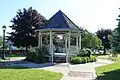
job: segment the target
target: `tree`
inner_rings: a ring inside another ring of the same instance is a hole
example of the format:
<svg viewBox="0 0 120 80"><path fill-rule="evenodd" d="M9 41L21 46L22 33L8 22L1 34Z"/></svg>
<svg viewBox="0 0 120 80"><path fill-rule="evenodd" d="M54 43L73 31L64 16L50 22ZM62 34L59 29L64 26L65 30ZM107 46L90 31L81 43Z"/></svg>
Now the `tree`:
<svg viewBox="0 0 120 80"><path fill-rule="evenodd" d="M38 41L36 40L38 40L35 30L43 25L46 21L46 20L41 14L36 11L38 10L32 9L32 7L28 8L28 10L24 8L23 10L19 9L15 17L11 20L12 24L13 25L8 27L12 28L13 31L10 33L9 32L10 36L8 36L8 41L9 39L12 43L13 41L13 45L19 47L26 47L26 49L30 46L36 46Z"/></svg>
<svg viewBox="0 0 120 80"><path fill-rule="evenodd" d="M87 48L94 49L98 49L101 45L101 41L96 35L91 33L87 31L85 31L82 35L82 39L81 37L82 41L81 39L82 43L81 41L82 48Z"/></svg>
<svg viewBox="0 0 120 80"><path fill-rule="evenodd" d="M3 42L1 41L3 41L1 35L0 38L0 49L1 47Z"/></svg>
<svg viewBox="0 0 120 80"><path fill-rule="evenodd" d="M110 29L102 29L102 27L100 31L99 29L96 33L96 35L100 38L102 42L102 46L104 46L104 53L106 53L106 50L111 48L110 45L110 40L108 38L109 35L112 35L112 30Z"/></svg>
<svg viewBox="0 0 120 80"><path fill-rule="evenodd" d="M118 20L117 18L118 23L117 27L118 25L118 27L114 29L112 36L110 37L111 45L111 46L113 53L119 53L120 55L120 15L118 15ZM120 8L119 7L119 9L120 9Z"/></svg>
<svg viewBox="0 0 120 80"><path fill-rule="evenodd" d="M0 49L2 49L3 47L3 39L0 35ZM4 47L6 50L8 47L7 40L5 40L5 44Z"/></svg>

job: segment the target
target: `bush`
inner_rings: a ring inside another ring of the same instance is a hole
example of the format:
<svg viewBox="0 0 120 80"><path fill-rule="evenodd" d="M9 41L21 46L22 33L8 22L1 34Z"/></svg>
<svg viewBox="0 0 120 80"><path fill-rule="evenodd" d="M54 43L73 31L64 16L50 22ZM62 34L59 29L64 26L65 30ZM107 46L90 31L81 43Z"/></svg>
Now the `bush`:
<svg viewBox="0 0 120 80"><path fill-rule="evenodd" d="M81 58L79 57L75 57L71 59L70 62L74 64L80 64L81 62Z"/></svg>
<svg viewBox="0 0 120 80"><path fill-rule="evenodd" d="M89 56L93 53L92 52L91 50L86 48L87 49L83 49L79 50L79 52L77 56L82 57L91 57Z"/></svg>
<svg viewBox="0 0 120 80"><path fill-rule="evenodd" d="M26 56L26 60L34 62L32 61L34 61L34 59L35 55L36 57L35 52L28 52Z"/></svg>
<svg viewBox="0 0 120 80"><path fill-rule="evenodd" d="M47 61L45 58L46 53L47 55L47 49L46 51L44 47L42 48L35 48L34 50L30 50L27 52L26 59L25 60L38 63L42 63Z"/></svg>
<svg viewBox="0 0 120 80"><path fill-rule="evenodd" d="M84 63L95 62L96 61L96 57L95 56L91 56L89 57L75 57L71 58L70 63L73 64L80 64Z"/></svg>
<svg viewBox="0 0 120 80"><path fill-rule="evenodd" d="M86 61L85 63L89 63L90 62L89 57L83 57L87 60Z"/></svg>
<svg viewBox="0 0 120 80"><path fill-rule="evenodd" d="M43 56L40 56L42 55L35 53L37 52L28 52L26 56L26 60L29 61L33 62L40 63L44 62Z"/></svg>
<svg viewBox="0 0 120 80"><path fill-rule="evenodd" d="M96 57L94 56L90 56L90 62L92 62L96 61Z"/></svg>

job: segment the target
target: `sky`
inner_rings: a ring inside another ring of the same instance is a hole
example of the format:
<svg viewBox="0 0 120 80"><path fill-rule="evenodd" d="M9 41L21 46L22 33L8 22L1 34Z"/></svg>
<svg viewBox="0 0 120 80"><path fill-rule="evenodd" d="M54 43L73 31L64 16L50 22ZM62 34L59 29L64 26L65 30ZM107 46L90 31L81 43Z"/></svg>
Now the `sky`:
<svg viewBox="0 0 120 80"><path fill-rule="evenodd" d="M35 9L40 13L47 19L48 19L54 15L57 11L62 10L77 26L85 28L89 31L93 33L95 33L97 30L102 28L107 29L113 29L117 27L117 23L116 18L117 20L119 13L120 15L120 10L117 8L120 8L120 0L0 0L0 31L0 35L2 35L2 26L5 25L7 26L6 32L10 32L12 31L8 26L12 25L11 24L10 19L11 21L14 16L15 18L16 12L19 10L17 9L21 9L25 8L28 9L29 7L33 7L33 9Z"/></svg>

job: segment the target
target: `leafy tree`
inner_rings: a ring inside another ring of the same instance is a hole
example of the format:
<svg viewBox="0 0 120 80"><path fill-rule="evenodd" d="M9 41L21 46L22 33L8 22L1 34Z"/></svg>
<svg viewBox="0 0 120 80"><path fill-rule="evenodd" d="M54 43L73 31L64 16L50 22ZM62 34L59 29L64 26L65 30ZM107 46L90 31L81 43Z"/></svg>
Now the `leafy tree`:
<svg viewBox="0 0 120 80"><path fill-rule="evenodd" d="M102 42L102 46L104 46L104 53L106 53L106 50L109 49L110 49L110 41L108 37L108 36L112 34L112 30L110 29L100 29L102 30L98 30L96 33L96 35L100 38Z"/></svg>
<svg viewBox="0 0 120 80"><path fill-rule="evenodd" d="M37 41L38 39L36 35L36 34L35 30L41 26L46 22L46 20L41 14L37 12L37 10L31 8L33 7L31 7L29 8L28 9L28 10L24 8L23 10L19 9L15 17L11 20L12 24L13 25L8 27L12 28L13 31L10 33L9 32L10 36L8 37L8 41L9 39L12 43L13 41L14 46L21 47L26 47L27 50L27 47L32 46L36 46L38 41Z"/></svg>
<svg viewBox="0 0 120 80"><path fill-rule="evenodd" d="M120 15L119 15L117 20L118 22L118 26L117 24L118 27L114 29L112 36L110 38L111 43L111 47L113 51L113 53L119 53L120 55ZM120 8L119 7L119 9L120 9Z"/></svg>
<svg viewBox="0 0 120 80"><path fill-rule="evenodd" d="M2 48L3 46L3 39L0 35L0 49L4 49ZM7 49L8 47L7 40L5 40L4 48Z"/></svg>
<svg viewBox="0 0 120 80"><path fill-rule="evenodd" d="M1 47L3 42L2 41L2 37L0 35L0 49Z"/></svg>
<svg viewBox="0 0 120 80"><path fill-rule="evenodd" d="M101 46L101 41L96 35L91 33L87 31L85 31L82 35L82 39L81 37L82 41L81 39L82 43L81 41L82 48L87 48L94 49L98 48L97 49Z"/></svg>
<svg viewBox="0 0 120 80"><path fill-rule="evenodd" d="M100 39L94 34L93 34L92 38L92 42L91 40L93 47L93 48L100 49L102 47L102 43Z"/></svg>

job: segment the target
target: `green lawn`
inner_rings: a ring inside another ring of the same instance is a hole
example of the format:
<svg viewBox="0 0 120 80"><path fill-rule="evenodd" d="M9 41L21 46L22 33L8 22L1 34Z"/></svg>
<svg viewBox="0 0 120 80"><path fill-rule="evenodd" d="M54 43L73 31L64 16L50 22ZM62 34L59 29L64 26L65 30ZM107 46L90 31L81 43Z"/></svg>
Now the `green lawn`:
<svg viewBox="0 0 120 80"><path fill-rule="evenodd" d="M0 68L0 80L60 80L60 79L63 75L60 73L59 73L48 71L36 69L33 69L21 67L6 67L8 68L2 67L4 68Z"/></svg>
<svg viewBox="0 0 120 80"><path fill-rule="evenodd" d="M97 76L98 76L98 80L120 80L120 57L116 62L112 64L106 65L96 68Z"/></svg>
<svg viewBox="0 0 120 80"><path fill-rule="evenodd" d="M97 57L102 56L107 56L109 54L92 54L92 55Z"/></svg>
<svg viewBox="0 0 120 80"><path fill-rule="evenodd" d="M25 55L19 54L13 53L15 54L11 54L7 56L9 57L25 57Z"/></svg>

